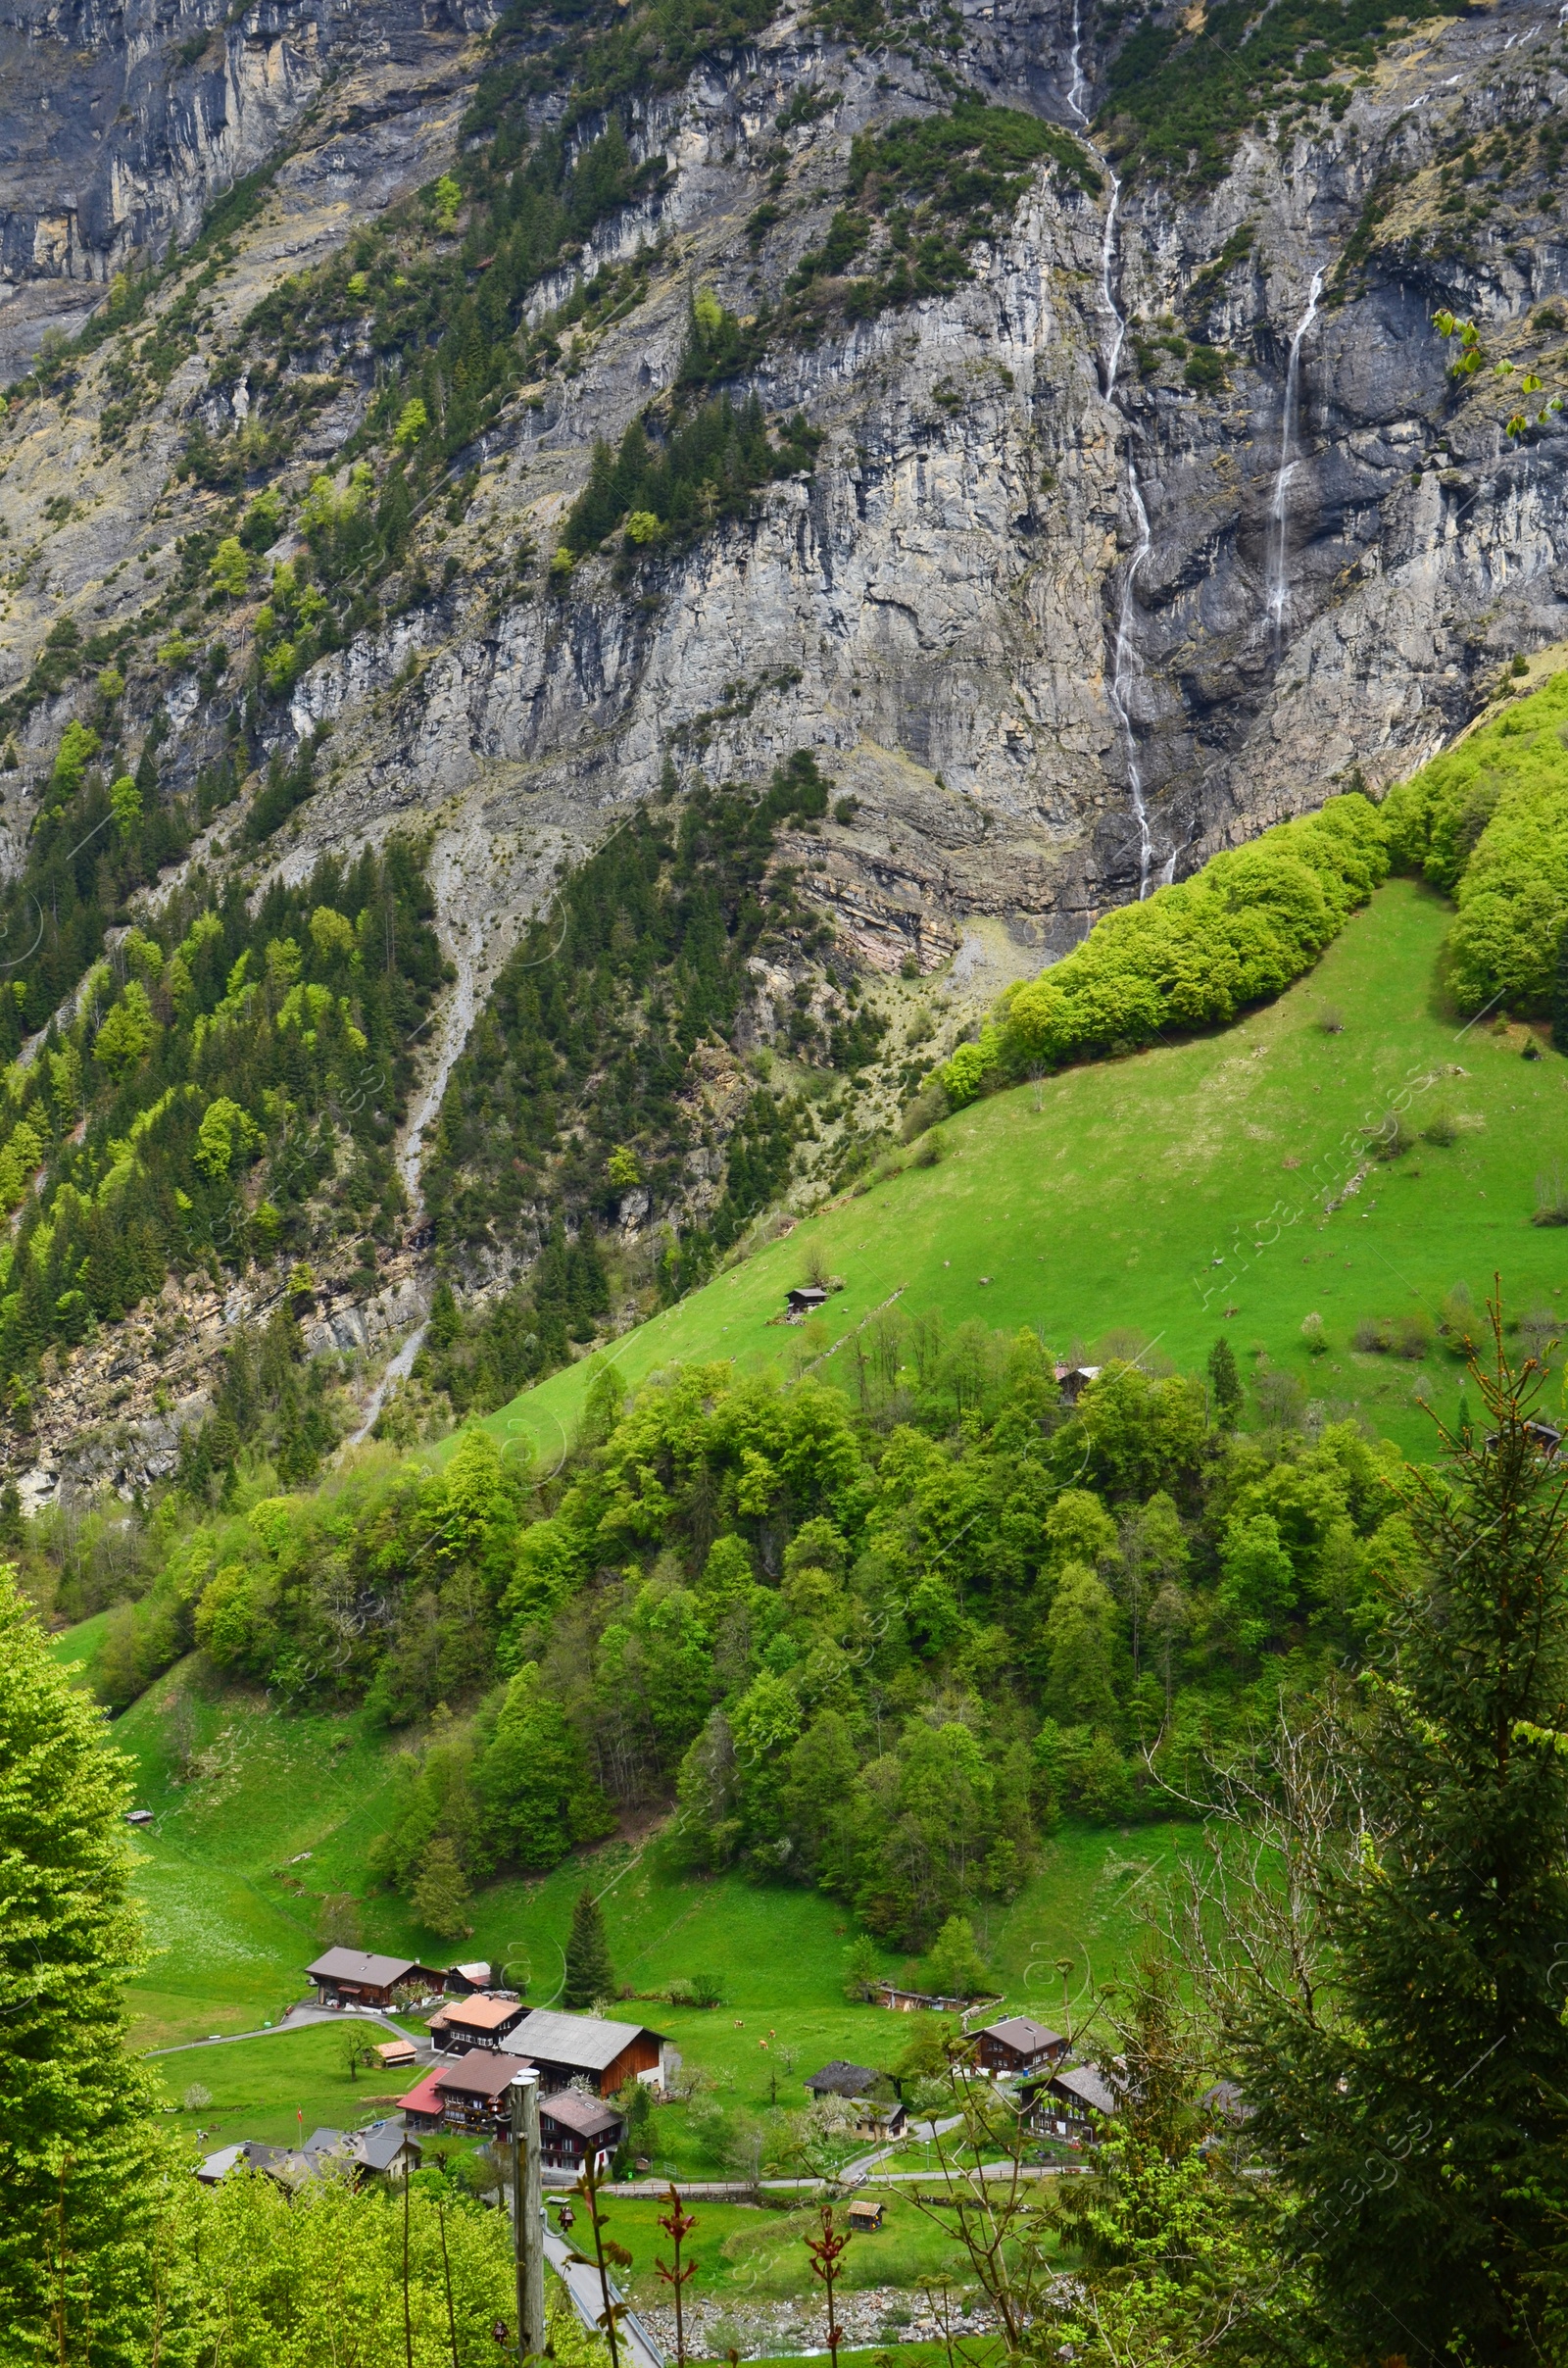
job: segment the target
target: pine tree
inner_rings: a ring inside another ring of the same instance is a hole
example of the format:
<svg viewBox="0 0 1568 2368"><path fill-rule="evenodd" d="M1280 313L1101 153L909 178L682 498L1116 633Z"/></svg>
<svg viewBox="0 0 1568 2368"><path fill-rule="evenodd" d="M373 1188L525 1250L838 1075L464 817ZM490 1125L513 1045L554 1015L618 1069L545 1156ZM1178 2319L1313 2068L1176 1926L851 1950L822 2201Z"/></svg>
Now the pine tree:
<svg viewBox="0 0 1568 2368"><path fill-rule="evenodd" d="M614 1994L614 1979L602 1911L590 1890L585 1887L575 1900L565 1954L565 1973L562 2003L568 2009L583 2009Z"/></svg>
<svg viewBox="0 0 1568 2368"><path fill-rule="evenodd" d="M1314 1783L1322 1836L1309 1885L1325 1946L1280 1985L1255 1984L1233 2031L1256 2137L1295 2195L1295 2251L1311 2266L1324 2323L1349 2356L1496 2363L1562 2357L1562 2232L1568 2216L1568 1474L1546 1456L1532 1418L1543 1378L1533 1364L1509 1371L1495 1307L1494 1369L1471 1368L1484 1405L1470 1441L1446 1434L1447 1464L1405 1475L1403 1504L1425 1566L1395 1587L1383 1665L1364 1685L1364 1705L1331 1741ZM1337 1763L1350 1772L1339 1814L1322 1814L1324 1780Z"/></svg>
<svg viewBox="0 0 1568 2368"><path fill-rule="evenodd" d="M1233 1429L1243 1408L1243 1391L1234 1353L1228 1340L1221 1335L1214 1341L1207 1362L1207 1369L1213 1419L1220 1428Z"/></svg>
<svg viewBox="0 0 1568 2368"><path fill-rule="evenodd" d="M55 1667L10 1569L0 1568L0 2355L7 2360L87 2358L102 2365L145 2359L146 2322L162 2279L150 2265L158 2146L148 2076L124 2051L122 1984L141 1960L141 1935L127 1893L131 1853L122 1816L130 1797L123 1757L107 1745L97 1705Z"/></svg>

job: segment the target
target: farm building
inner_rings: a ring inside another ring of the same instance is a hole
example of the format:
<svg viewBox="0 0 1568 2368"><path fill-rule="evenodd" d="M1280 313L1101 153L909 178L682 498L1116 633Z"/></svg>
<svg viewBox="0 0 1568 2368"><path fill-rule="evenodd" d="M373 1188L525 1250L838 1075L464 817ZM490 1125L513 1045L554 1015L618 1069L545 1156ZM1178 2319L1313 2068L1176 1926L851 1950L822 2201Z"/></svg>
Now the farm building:
<svg viewBox="0 0 1568 2368"><path fill-rule="evenodd" d="M492 1986L492 1969L488 1961L471 1961L447 1968L444 1980L445 1994L450 1997L461 1997L490 1990Z"/></svg>
<svg viewBox="0 0 1568 2368"><path fill-rule="evenodd" d="M1067 2051L1068 2042L1063 2036L1024 2016L1011 2016L985 2027L977 2034L978 2061L985 2073L998 2078L1033 2073L1059 2062Z"/></svg>
<svg viewBox="0 0 1568 2368"><path fill-rule="evenodd" d="M500 2048L529 2012L520 2000L474 1994L458 1999L438 2010L427 2022L436 2051L445 2053L473 2048Z"/></svg>
<svg viewBox="0 0 1568 2368"><path fill-rule="evenodd" d="M591 2152L597 2170L607 2169L619 2146L625 2126L624 2116L604 2101L569 2089L541 2101L539 2114L542 2161L549 2168L578 2171Z"/></svg>
<svg viewBox="0 0 1568 2368"><path fill-rule="evenodd" d="M528 2068L518 2056L495 2050L471 2048L456 2062L445 2064L426 2076L401 2102L405 2125L413 2131L442 2128L477 2130L490 2134L509 2126L511 2109L507 2091L516 2072Z"/></svg>
<svg viewBox="0 0 1568 2368"><path fill-rule="evenodd" d="M787 1317L794 1320L802 1320L819 1310L826 1303L830 1293L824 1288L813 1285L789 1290L787 1294Z"/></svg>
<svg viewBox="0 0 1568 2368"><path fill-rule="evenodd" d="M413 1960L333 1947L307 1968L307 1978L317 1986L321 2005L337 2007L348 2005L390 2009L396 1991L407 1986L441 1993L444 1983L443 1973Z"/></svg>
<svg viewBox="0 0 1568 2368"><path fill-rule="evenodd" d="M540 2070L542 2094L549 2095L585 2079L600 2097L611 2096L632 2078L663 2087L667 2042L660 2033L642 2025L548 2010L534 2010L509 2034L508 2046L515 2054Z"/></svg>
<svg viewBox="0 0 1568 2368"><path fill-rule="evenodd" d="M373 2046L371 2052L384 2070L402 2069L414 2066L417 2060L417 2052L413 2043L407 2040L396 2040Z"/></svg>
<svg viewBox="0 0 1568 2368"><path fill-rule="evenodd" d="M867 2095L882 2076L874 2069L851 2063L843 2059L833 2059L820 2070L807 2078L804 2085L816 2097L834 2095L848 2098L858 2098Z"/></svg>
<svg viewBox="0 0 1568 2368"><path fill-rule="evenodd" d="M1054 1370L1063 1404L1070 1406L1076 1404L1084 1389L1097 1378L1102 1368L1097 1365L1078 1364L1074 1365L1055 1365Z"/></svg>
<svg viewBox="0 0 1568 2368"><path fill-rule="evenodd" d="M836 2058L806 2080L805 2085L817 2099L834 2095L853 2103L856 2115L854 2127L858 2133L875 2139L892 2140L902 2137L906 2127L906 2112L902 2100L878 2097L873 2092L884 2083L885 2076L868 2067L858 2065Z"/></svg>
<svg viewBox="0 0 1568 2368"><path fill-rule="evenodd" d="M885 2205L880 2199L868 2196L853 2199L848 2208L848 2223L852 2233L872 2233L883 2228Z"/></svg>
<svg viewBox="0 0 1568 2368"><path fill-rule="evenodd" d="M340 2177L359 2187L374 2180L401 2181L410 2169L418 2169L422 2151L416 2141L389 2120L363 2131L347 2133L320 2127L300 2146L288 2147L247 2141L220 2149L197 2166L195 2175L203 2185L216 2186L238 2166L264 2173L289 2195L320 2178Z"/></svg>
<svg viewBox="0 0 1568 2368"><path fill-rule="evenodd" d="M1083 2142L1098 2138L1118 2109L1111 2081L1098 2064L1086 2064L1054 2071L1027 2084L1029 2126L1039 2134Z"/></svg>
<svg viewBox="0 0 1568 2368"><path fill-rule="evenodd" d="M888 1981L879 1981L872 1985L875 2002L882 2007L899 2012L932 2011L964 2013L975 2002L966 1997L926 1994L902 1988Z"/></svg>

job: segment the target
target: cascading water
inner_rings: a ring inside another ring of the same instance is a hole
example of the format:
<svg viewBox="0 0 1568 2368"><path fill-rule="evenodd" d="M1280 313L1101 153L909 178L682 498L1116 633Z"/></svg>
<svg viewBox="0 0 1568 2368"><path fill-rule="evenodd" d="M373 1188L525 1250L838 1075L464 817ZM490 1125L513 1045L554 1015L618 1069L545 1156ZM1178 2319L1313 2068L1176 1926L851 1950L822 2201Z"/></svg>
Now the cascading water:
<svg viewBox="0 0 1568 2368"><path fill-rule="evenodd" d="M1066 107L1080 124L1088 123L1088 113L1084 103L1088 86L1082 68L1081 51L1081 0L1074 0L1072 23L1072 41L1070 55L1070 76L1065 98Z"/></svg>
<svg viewBox="0 0 1568 2368"><path fill-rule="evenodd" d="M1291 480L1298 465L1296 454L1298 419L1301 354L1303 343L1317 318L1325 272L1320 269L1313 273L1306 304L1291 340L1282 412L1280 455L1271 503L1267 612L1276 651L1282 643L1289 600L1287 505Z"/></svg>
<svg viewBox="0 0 1568 2368"><path fill-rule="evenodd" d="M1132 632L1136 579L1151 551L1152 533L1131 447L1126 455L1128 495L1139 535L1122 583L1107 693L1124 743L1130 798L1139 840L1139 900L1143 901L1149 892L1152 854L1151 832L1127 693L1143 669ZM1112 404L1128 322L1116 294L1117 228L1121 191L1120 180L1102 157L1099 159L1111 187L1102 246L1101 299L1113 326L1104 365L1104 397ZM1074 28L1076 49L1078 20L1075 10Z"/></svg>

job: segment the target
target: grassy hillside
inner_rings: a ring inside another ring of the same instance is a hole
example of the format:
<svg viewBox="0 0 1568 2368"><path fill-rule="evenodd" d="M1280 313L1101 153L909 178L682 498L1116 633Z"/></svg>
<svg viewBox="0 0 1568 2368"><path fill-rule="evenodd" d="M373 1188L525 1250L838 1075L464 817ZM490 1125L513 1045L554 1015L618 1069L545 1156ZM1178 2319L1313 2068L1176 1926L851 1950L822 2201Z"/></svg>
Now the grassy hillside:
<svg viewBox="0 0 1568 2368"><path fill-rule="evenodd" d="M1568 1063L1547 1048L1539 1063L1521 1061L1526 1031L1447 1016L1437 972L1451 909L1423 885L1399 878L1351 918L1311 975L1245 1022L1211 1036L1076 1068L976 1105L941 1129L948 1156L830 1208L632 1334L612 1353L629 1383L672 1362L733 1357L745 1368L793 1370L804 1334L769 1324L815 1252L847 1284L829 1303L822 1348L834 1345L896 1291L906 1307L1009 1327L1035 1322L1061 1349L1135 1325L1182 1368L1197 1369L1223 1329L1247 1371L1250 1350L1300 1373L1313 1395L1360 1408L1379 1431L1419 1455L1431 1436L1414 1392L1452 1411L1458 1373L1445 1357L1412 1364L1351 1348L1356 1321L1435 1306L1461 1279L1480 1302L1498 1269L1512 1309L1561 1306L1561 1238L1531 1224L1537 1179L1568 1155ZM576 1366L489 1417L490 1428L553 1460L579 1411L586 1375ZM1371 1160L1371 1134L1405 1094L1404 1124L1418 1134L1440 1113L1475 1122L1444 1148L1423 1140L1397 1161ZM1299 1326L1309 1311L1322 1314L1329 1354L1310 1357ZM1324 1208L1365 1166L1365 1179L1341 1209ZM819 1370L850 1385L846 1359L828 1355Z"/></svg>
<svg viewBox="0 0 1568 2368"><path fill-rule="evenodd" d="M341 1718L283 1715L258 1697L213 1688L195 1657L159 1682L114 1728L138 1769L138 1800L157 1820L139 1836L137 1889L146 1909L155 1961L129 1985L136 2044L150 2047L258 2028L307 1992L302 1969L318 1950L322 1898L365 1892L364 1848L387 1816L395 1750L357 1714ZM438 1956L487 1955L542 2004L557 1995L572 1898L586 1875L603 1897L616 1975L640 1994L656 1994L679 1977L710 1972L724 1984L720 2011L629 2004L620 2011L652 2020L717 2080L736 2108L757 2109L767 2099L777 2047L808 2054L884 2062L905 2043L902 2022L843 1998L844 1962L852 1932L846 1910L812 1891L756 1887L738 1876L711 1878L671 1870L657 1833L640 1842L617 1841L539 1881L498 1883L473 1898L471 1943L440 1943L393 1894L362 1901L365 1945ZM1142 1828L1133 1836L1068 1824L1047 1843L1039 1872L1011 1904L980 1922L981 1943L1013 2003L1059 2015L1065 1998L1058 1960L1072 1959L1065 1995L1080 1999L1136 1943L1151 1899L1186 1837L1181 1827ZM343 2102L312 2083L279 2102L330 2119ZM671 2160L688 2170L706 2159L671 2121ZM246 2070L250 2048L214 2050L202 2063ZM182 2091L197 2059L181 2056L168 2077ZM302 2044L293 2036L254 2043L262 2051Z"/></svg>

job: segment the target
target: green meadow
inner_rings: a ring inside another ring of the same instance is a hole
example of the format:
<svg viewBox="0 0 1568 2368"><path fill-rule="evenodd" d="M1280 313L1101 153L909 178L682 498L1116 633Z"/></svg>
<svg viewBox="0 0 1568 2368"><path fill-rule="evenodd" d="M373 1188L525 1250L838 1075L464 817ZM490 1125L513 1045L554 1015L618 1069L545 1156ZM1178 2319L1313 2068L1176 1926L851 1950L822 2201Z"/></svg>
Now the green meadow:
<svg viewBox="0 0 1568 2368"><path fill-rule="evenodd" d="M1421 1399L1452 1414L1459 1369L1439 1351L1417 1364L1352 1347L1356 1323L1435 1307L1461 1280L1480 1304L1499 1272L1509 1312L1560 1306L1568 1272L1568 1236L1532 1225L1539 1179L1568 1165L1568 1062L1537 1037L1544 1059L1524 1061L1525 1029L1455 1018L1443 998L1440 958L1452 908L1421 884L1398 878L1353 917L1314 970L1273 1004L1224 1031L1068 1070L966 1109L940 1129L946 1157L837 1202L623 1339L611 1354L630 1385L673 1363L728 1358L743 1370L791 1374L814 1355L818 1374L855 1388L847 1336L897 1293L906 1307L1010 1329L1029 1322L1061 1351L1089 1350L1109 1332L1137 1330L1182 1369L1197 1370L1223 1330L1247 1374L1259 1358L1298 1373L1310 1392L1421 1455L1433 1437ZM554 1462L576 1421L587 1377L582 1364L556 1375L486 1419L499 1436ZM843 1280L815 1337L772 1322L814 1253ZM1420 1140L1403 1159L1375 1159L1374 1134L1395 1109ZM1310 1355L1299 1327L1311 1312L1322 1316L1327 1353ZM1423 1131L1439 1116L1460 1121L1450 1144L1427 1142Z"/></svg>
<svg viewBox="0 0 1568 2368"><path fill-rule="evenodd" d="M114 1724L115 1739L133 1763L137 1802L155 1815L133 1842L152 1960L128 1982L133 2043L148 2049L261 2028L308 1993L303 1970L321 1947L323 1900L346 1894L358 1901L364 1946L448 1962L456 1955L486 1957L541 2005L558 1996L572 1899L585 1880L602 1898L617 1978L635 1995L616 2011L664 2031L704 2076L704 2090L729 2116L805 2102L804 2076L836 2053L881 2067L893 2062L909 2034L905 2019L844 1998L845 1963L853 1937L847 1911L815 1892L695 1874L674 1863L660 1831L615 1841L539 1880L499 1883L474 1896L472 1939L454 1946L422 1929L396 1894L366 1895L365 1847L389 1814L399 1746L356 1714L301 1717L219 1684L195 1655L168 1674ZM982 1913L977 1934L1009 2002L1055 2021L1081 2018L1091 1992L1135 1947L1162 1888L1194 1836L1170 1823L1112 1830L1068 1823L1045 1843L1039 1869L1011 1904ZM223 2097L207 2065L243 2084L257 2065L276 2066L283 2088L255 2097L258 2112L332 2122L366 2093L342 2068L337 2025L164 2059L172 2097L194 2077ZM656 2159L684 2176L719 2167L702 2115L676 2105L659 2115ZM662 1996L672 1982L701 1972L717 1977L725 2002L713 2010L669 2006ZM885 1971L903 1973L906 1961L887 1954Z"/></svg>
<svg viewBox="0 0 1568 2368"><path fill-rule="evenodd" d="M315 2024L262 2038L239 2040L213 2047L185 2047L155 2059L154 2070L174 2127L197 2154L244 2139L285 2144L323 2126L350 2129L392 2113L412 2079L374 2067L349 2072L348 2044L351 2036L364 2047L390 2035L355 2017L352 2021ZM193 2087L207 2091L207 2101L183 2102Z"/></svg>

